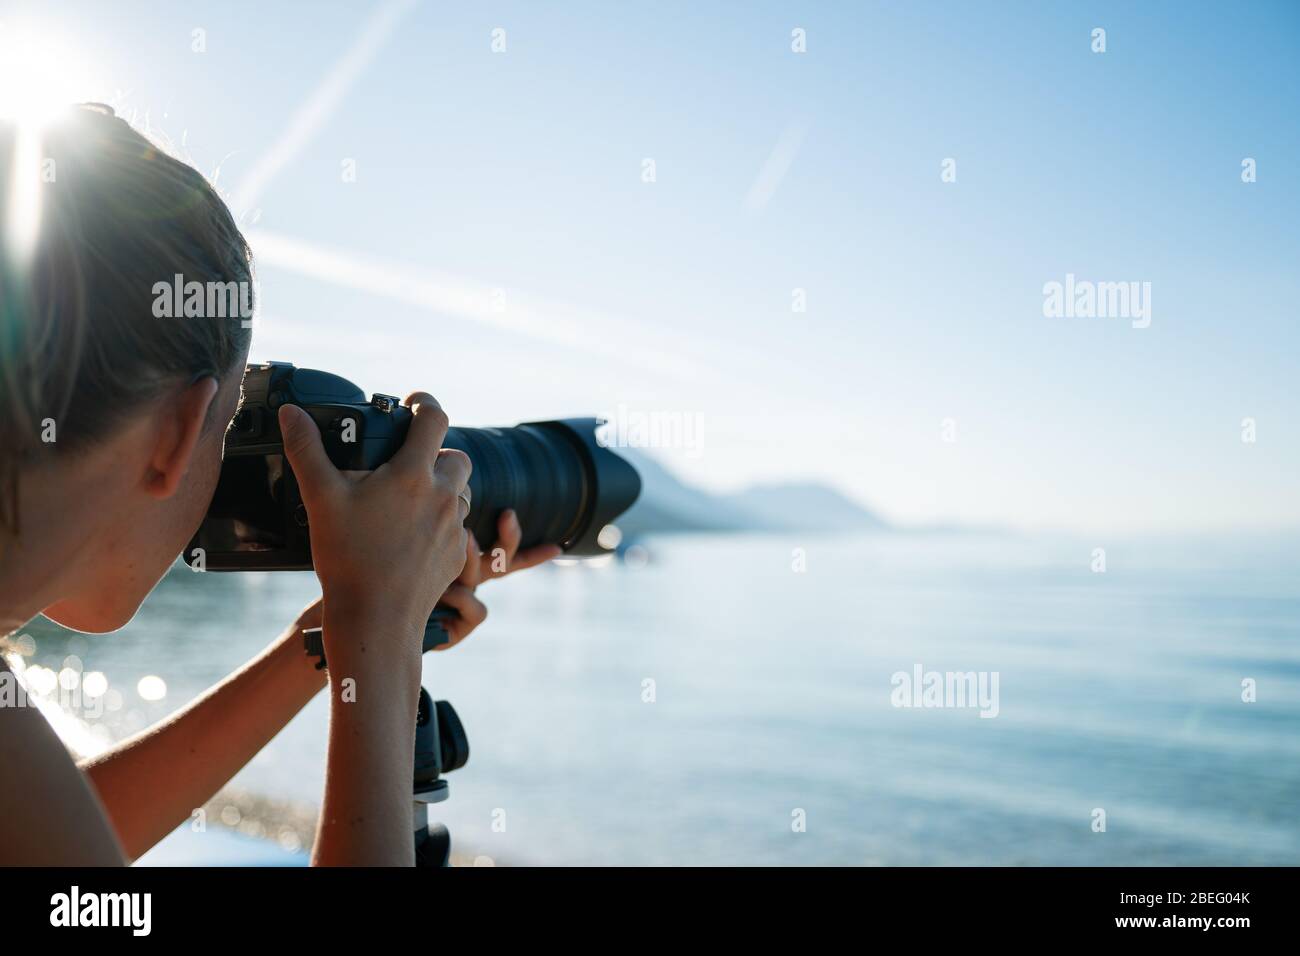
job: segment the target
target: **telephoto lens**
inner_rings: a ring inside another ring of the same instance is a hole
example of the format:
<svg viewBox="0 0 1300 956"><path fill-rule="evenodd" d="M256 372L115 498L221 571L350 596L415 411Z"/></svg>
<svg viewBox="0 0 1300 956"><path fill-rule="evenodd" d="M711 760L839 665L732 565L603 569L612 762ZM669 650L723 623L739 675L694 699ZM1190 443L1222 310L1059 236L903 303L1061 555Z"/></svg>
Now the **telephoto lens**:
<svg viewBox="0 0 1300 956"><path fill-rule="evenodd" d="M601 529L629 507L640 491L640 479L634 468L624 459L598 444L595 437L600 422L594 418L524 424L509 428L450 428L443 445L466 452L474 465L470 480L471 510L465 524L485 550L494 543L499 515L507 508L516 510L524 534L522 548L545 543L561 544L570 555L596 555L606 551L595 540Z"/></svg>

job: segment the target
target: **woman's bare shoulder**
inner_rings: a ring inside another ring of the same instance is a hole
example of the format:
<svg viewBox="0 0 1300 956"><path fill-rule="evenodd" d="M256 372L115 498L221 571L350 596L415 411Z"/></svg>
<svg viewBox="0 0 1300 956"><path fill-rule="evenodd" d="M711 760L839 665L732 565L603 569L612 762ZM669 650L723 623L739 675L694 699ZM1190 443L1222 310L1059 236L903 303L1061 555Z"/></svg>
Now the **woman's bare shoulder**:
<svg viewBox="0 0 1300 956"><path fill-rule="evenodd" d="M61 865L121 865L125 860L98 798L51 727L21 691L18 680L0 656L0 865L56 866Z"/></svg>

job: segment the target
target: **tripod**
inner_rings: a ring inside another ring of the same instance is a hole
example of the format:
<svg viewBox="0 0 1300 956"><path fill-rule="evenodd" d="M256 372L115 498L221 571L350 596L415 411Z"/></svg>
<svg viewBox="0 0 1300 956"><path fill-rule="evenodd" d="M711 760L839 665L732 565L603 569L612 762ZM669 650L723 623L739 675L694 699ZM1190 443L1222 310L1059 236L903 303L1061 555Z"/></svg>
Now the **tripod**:
<svg viewBox="0 0 1300 956"><path fill-rule="evenodd" d="M413 784L413 811L412 826L415 846L416 866L421 867L438 867L450 865L450 834L443 824L428 825L428 805L446 800L449 795L449 785L440 775L464 766L469 756L469 745L463 726L452 705L446 701L434 702L423 686L420 692L416 731Z"/></svg>
<svg viewBox="0 0 1300 956"><path fill-rule="evenodd" d="M421 686L418 705L413 763L413 796L412 827L417 867L448 867L450 860L450 833L444 825L428 823L428 805L445 801L449 795L449 785L441 775L464 766L469 759L469 743L462 724L452 705L446 701L434 701L426 690ZM421 651L428 651L448 642L450 638L444 622L456 616L455 610L439 606L433 611L426 625ZM321 627L304 630L304 645L308 655L318 658L317 669L325 669L326 664Z"/></svg>

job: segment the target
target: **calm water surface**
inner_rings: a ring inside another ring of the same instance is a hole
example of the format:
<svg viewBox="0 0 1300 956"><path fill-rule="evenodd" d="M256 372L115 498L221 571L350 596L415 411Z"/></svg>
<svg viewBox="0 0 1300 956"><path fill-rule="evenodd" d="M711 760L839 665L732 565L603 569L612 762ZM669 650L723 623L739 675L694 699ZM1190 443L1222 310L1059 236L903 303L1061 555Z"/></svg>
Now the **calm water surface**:
<svg viewBox="0 0 1300 956"><path fill-rule="evenodd" d="M552 567L484 587L492 618L465 646L425 658L425 686L456 705L472 741L471 763L449 777L453 795L440 814L461 846L509 863L932 864L1300 864L1300 542L1275 538L1233 543L1199 541L1111 544L1104 575L1090 571L1093 543L1008 537L888 535L862 538L680 537L651 540L647 566ZM174 709L256 653L315 595L311 574L201 575L178 569L165 580L130 626L114 636L73 636L39 619L25 629L37 642L30 662L57 669L73 653L121 694L122 707L63 731L74 743L121 738ZM328 704L315 699L234 782L271 795L319 801ZM975 709L910 709L891 706L891 676L919 665L927 670L998 672L998 716L982 720ZM136 686L148 674L164 679L166 696L143 701ZM1242 680L1254 679L1258 700L1242 702ZM794 548L806 552L806 572L792 571ZM1106 811L1106 832L1092 832L1096 808Z"/></svg>

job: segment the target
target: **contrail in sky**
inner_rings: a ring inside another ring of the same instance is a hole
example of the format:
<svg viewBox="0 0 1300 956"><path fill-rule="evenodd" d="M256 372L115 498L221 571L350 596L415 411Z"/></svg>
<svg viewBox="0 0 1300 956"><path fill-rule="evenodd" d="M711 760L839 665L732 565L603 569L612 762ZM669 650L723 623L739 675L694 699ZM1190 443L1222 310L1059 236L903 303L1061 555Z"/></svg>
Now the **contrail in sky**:
<svg viewBox="0 0 1300 956"><path fill-rule="evenodd" d="M789 127L784 131L755 178L743 203L745 209L752 212L759 212L764 209L781 184L798 153L807 130L803 124L796 124Z"/></svg>
<svg viewBox="0 0 1300 956"><path fill-rule="evenodd" d="M295 113L280 136L247 174L235 191L234 205L237 215L242 216L254 209L271 180L298 155L334 112L340 102L404 18L417 4L417 0L390 0L375 11L347 52L334 63L323 80Z"/></svg>

